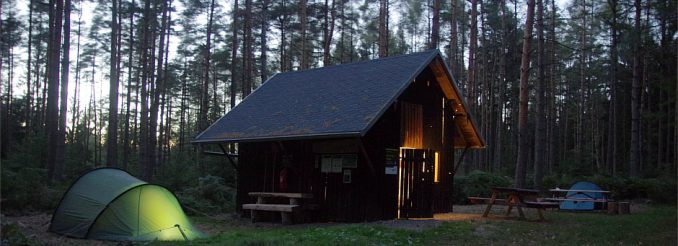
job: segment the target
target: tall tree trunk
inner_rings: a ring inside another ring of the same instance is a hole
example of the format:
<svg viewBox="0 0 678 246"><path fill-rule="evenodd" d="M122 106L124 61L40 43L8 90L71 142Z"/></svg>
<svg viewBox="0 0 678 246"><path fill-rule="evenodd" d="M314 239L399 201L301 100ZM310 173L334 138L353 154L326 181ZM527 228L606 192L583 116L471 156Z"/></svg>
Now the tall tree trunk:
<svg viewBox="0 0 678 246"><path fill-rule="evenodd" d="M82 10L80 5L78 16L77 39L76 55L75 70L75 85L73 99L71 123L72 131L70 135L70 142L75 142L75 140L79 123L80 111L80 102L79 98L80 86L80 45L82 17Z"/></svg>
<svg viewBox="0 0 678 246"><path fill-rule="evenodd" d="M130 5L128 10L130 15L128 35L129 35L128 48L128 65L127 69L128 71L127 84L127 88L125 114L125 119L123 131L123 154L122 163L121 167L126 170L129 159L130 145L131 145L130 136L130 118L131 95L134 90L132 87L132 74L134 65L133 61L134 45L134 17L135 1L133 0Z"/></svg>
<svg viewBox="0 0 678 246"><path fill-rule="evenodd" d="M525 179L527 168L529 147L528 142L527 116L528 110L528 87L529 73L530 53L534 15L535 9L534 11L535 4L534 0L528 0L528 7L523 39L523 48L520 73L520 100L518 129L519 133L519 149L515 172L515 188L525 188Z"/></svg>
<svg viewBox="0 0 678 246"><path fill-rule="evenodd" d="M231 50L231 71L230 96L230 107L231 109L235 107L236 103L237 85L236 80L237 76L236 72L237 64L238 36L238 21L239 15L238 0L234 0L233 15L232 29Z"/></svg>
<svg viewBox="0 0 678 246"><path fill-rule="evenodd" d="M388 55L388 23L387 25L388 19L388 0L379 0L379 24L378 35L379 35L378 39L379 47L378 54L380 58L387 57Z"/></svg>
<svg viewBox="0 0 678 246"><path fill-rule="evenodd" d="M642 71L641 60L642 56L641 43L641 27L640 23L641 9L641 0L635 0L635 9L634 40L633 48L634 52L633 65L633 76L631 102L631 143L629 169L629 176L634 177L638 177L638 168L640 164L640 100Z"/></svg>
<svg viewBox="0 0 678 246"><path fill-rule="evenodd" d="M440 27L440 16L441 0L433 0L432 18L431 33L431 39L429 43L429 49L437 49L440 37L439 33Z"/></svg>
<svg viewBox="0 0 678 246"><path fill-rule="evenodd" d="M200 101L201 102L200 107L198 122L198 132L202 131L208 127L207 118L209 103L208 95L209 87L209 77L211 50L211 39L213 24L213 17L215 0L211 0L210 9L207 26L206 44L203 53L203 72L201 92Z"/></svg>
<svg viewBox="0 0 678 246"><path fill-rule="evenodd" d="M169 50L171 35L171 26L172 21L171 12L173 0L170 0L165 9L167 17L162 20L163 26L162 30L165 36L164 41L165 42L164 49L164 63L162 71L163 80L160 89L161 97L160 108L161 106L160 119L160 130L158 136L159 140L157 146L159 166L165 163L166 157L165 153L169 153L170 149L168 144L165 144L171 134L171 129L167 129L165 124L169 125L171 118L171 101L166 111L167 92L168 93L167 83L169 63ZM167 112L167 121L163 121L165 112ZM163 59L159 59L160 62Z"/></svg>
<svg viewBox="0 0 678 246"><path fill-rule="evenodd" d="M149 64L153 62L149 58L150 56L149 51L151 44L151 28L150 28L154 15L151 11L151 0L145 0L144 7L143 20L141 34L140 56L141 72L141 83L140 90L141 98L139 107L141 107L139 127L139 164L143 178L147 180L152 177L149 169L148 171L149 163L148 152L151 147L149 145L148 106L148 87L151 75L152 69Z"/></svg>
<svg viewBox="0 0 678 246"><path fill-rule="evenodd" d="M335 6L335 0L331 0L331 6L332 7L328 6L330 0L325 0L325 4L324 9L325 10L324 17L324 25L323 36L324 34L323 43L323 66L327 66L331 64L330 57L330 50L335 24L336 15Z"/></svg>
<svg viewBox="0 0 678 246"><path fill-rule="evenodd" d="M186 120L186 115L188 95L187 83L188 67L188 61L184 57L183 72L181 78L181 97L180 114L179 137L179 151L183 153L184 149L185 142Z"/></svg>
<svg viewBox="0 0 678 246"><path fill-rule="evenodd" d="M261 0L261 21L260 50L261 54L260 61L260 75L262 85L268 78L268 49L267 45L268 45L267 33L269 26L268 21L269 23L269 17L268 8L270 4L270 0Z"/></svg>
<svg viewBox="0 0 678 246"><path fill-rule="evenodd" d="M150 113L148 126L149 130L148 137L148 149L147 147L149 161L144 173L145 180L151 180L158 166L157 153L157 147L158 141L157 137L158 119L158 114L160 102L160 96L165 86L166 79L163 66L165 51L165 39L166 30L170 27L167 20L168 6L168 0L163 0L161 8L162 14L161 21L159 46L157 52L156 75L155 86L150 85L152 92L152 100L149 112ZM151 64L156 61L151 60Z"/></svg>
<svg viewBox="0 0 678 246"><path fill-rule="evenodd" d="M549 86L549 96L547 97L549 101L548 126L548 136L549 142L548 155L548 171L549 173L553 172L553 169L556 164L556 146L558 135L556 131L557 108L556 101L556 69L557 65L556 60L556 39L557 39L555 31L556 27L556 7L555 0L551 0L551 12L550 43Z"/></svg>
<svg viewBox="0 0 678 246"><path fill-rule="evenodd" d="M242 93L244 98L251 93L253 86L254 73L253 64L253 52L252 47L254 42L252 34L252 0L245 0L244 32L243 43L243 66L244 64Z"/></svg>
<svg viewBox="0 0 678 246"><path fill-rule="evenodd" d="M26 82L26 91L24 115L24 119L26 124L27 134L29 134L33 131L29 130L32 128L31 123L32 101L31 82L32 78L31 76L32 72L31 68L32 64L32 51L33 25L33 18L34 0L29 0L29 19L27 51L28 56L26 61L27 65Z"/></svg>
<svg viewBox="0 0 678 246"><path fill-rule="evenodd" d="M575 137L575 149L578 163L583 163L583 150L584 128L584 113L586 105L585 97L586 91L586 74L587 52L587 20L586 1L582 0L582 11L581 15L582 21L580 46L579 51L579 61L580 69L579 74L580 78L579 99L578 112L577 129Z"/></svg>
<svg viewBox="0 0 678 246"><path fill-rule="evenodd" d="M508 31L505 9L504 7L500 8L502 28L501 35L501 46L500 44L501 53L499 57L499 61L500 65L499 72L500 73L497 94L497 110L495 132L495 138L494 151L492 160L493 166L493 170L497 171L502 168L502 138L503 130L505 127L503 114L505 102L505 94L507 70L508 46L509 48L508 39ZM505 5L505 0L501 0L501 6Z"/></svg>
<svg viewBox="0 0 678 246"><path fill-rule="evenodd" d="M544 172L543 172L546 160L545 159L546 135L545 122L546 124L545 110L546 106L545 89L546 85L544 75L545 71L544 58L544 42L543 17L544 7L543 0L537 0L537 77L536 104L535 135L534 170L534 184L537 189L541 188Z"/></svg>
<svg viewBox="0 0 678 246"><path fill-rule="evenodd" d="M110 167L118 167L118 130L117 132L118 124L118 92L119 84L118 43L118 4L118 0L112 0L111 5L111 24L110 49L109 96L109 104L107 138L107 161L106 165Z"/></svg>
<svg viewBox="0 0 678 246"><path fill-rule="evenodd" d="M57 142L57 151L55 172L61 174L63 171L65 156L66 126L67 122L68 96L68 88L70 65L70 34L71 28L70 21L71 7L72 9L71 0L65 0L64 5L63 38L61 65L60 94L60 112L58 126L59 124L59 134Z"/></svg>
<svg viewBox="0 0 678 246"><path fill-rule="evenodd" d="M610 27L611 31L610 52L610 97L608 117L608 128L606 164L606 170L614 175L612 171L616 169L616 157L617 153L616 149L617 143L617 115L616 111L617 81L617 68L618 64L617 51L617 20L616 22L617 14L617 0L607 0L611 11L611 20Z"/></svg>
<svg viewBox="0 0 678 246"><path fill-rule="evenodd" d="M469 106L471 111L475 111L475 108L477 99L475 93L475 74L476 70L475 59L475 54L477 47L477 0L471 0L471 21L469 47L468 69L467 88L469 100Z"/></svg>
<svg viewBox="0 0 678 246"><path fill-rule="evenodd" d="M459 69L459 67L457 63L458 59L458 40L457 11L458 13L457 6L457 0L451 0L451 8L450 13L451 11L450 45L450 49L449 47L450 52L449 56L448 63L451 68L453 74L458 80L461 75Z"/></svg>
<svg viewBox="0 0 678 246"><path fill-rule="evenodd" d="M48 85L46 125L47 141L47 162L48 178L50 182L59 181L61 178L60 168L58 167L57 152L59 137L58 121L59 117L59 110L58 106L59 96L59 70L62 23L63 9L63 0L50 0L49 5L49 35L47 69L48 67Z"/></svg>
<svg viewBox="0 0 678 246"><path fill-rule="evenodd" d="M299 8L300 30L301 47L300 54L300 70L305 70L309 68L309 62L310 64L308 53L308 40L307 33L308 23L307 4L308 0L299 0Z"/></svg>

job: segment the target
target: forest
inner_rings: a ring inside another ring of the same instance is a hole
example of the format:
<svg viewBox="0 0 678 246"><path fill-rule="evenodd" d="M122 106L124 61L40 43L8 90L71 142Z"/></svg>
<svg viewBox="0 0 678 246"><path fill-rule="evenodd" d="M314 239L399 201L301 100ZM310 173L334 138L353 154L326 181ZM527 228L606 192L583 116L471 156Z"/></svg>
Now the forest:
<svg viewBox="0 0 678 246"><path fill-rule="evenodd" d="M343 64L439 48L467 101L487 148L466 154L458 178L477 173L509 180L516 187L547 189L587 177L607 187L617 188L630 197L675 202L678 155L678 82L676 72L678 14L676 1L668 0L329 0L111 0L0 0L0 108L3 209L30 210L53 210L66 187L85 170L106 166L122 168L147 181L159 183L176 192L191 213L232 212L236 171L223 157L205 156L203 147L190 141L276 73Z"/></svg>

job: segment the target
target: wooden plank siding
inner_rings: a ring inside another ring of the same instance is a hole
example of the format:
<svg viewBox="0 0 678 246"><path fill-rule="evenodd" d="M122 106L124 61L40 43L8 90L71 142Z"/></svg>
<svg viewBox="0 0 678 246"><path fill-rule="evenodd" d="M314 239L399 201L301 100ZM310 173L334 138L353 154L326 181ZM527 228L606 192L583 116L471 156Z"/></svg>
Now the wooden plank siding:
<svg viewBox="0 0 678 246"><path fill-rule="evenodd" d="M238 185L236 198L238 210L243 204L256 203L255 198L249 197L248 192L279 192L279 172L286 164L292 171L288 179L289 192L308 193L313 194L312 202L320 205L316 219L325 221L354 222L397 218L398 176L385 174L386 149L399 149L403 144L403 111L411 105L420 105L418 111L408 116L419 122L417 128L418 139L414 142L418 148L429 149L439 154L439 181L433 185L433 212L448 212L452 210L453 159L453 136L459 131L453 127L452 112L443 113L445 102L445 96L431 69L427 67L409 86L396 102L392 104L362 138L306 139L279 141L245 142L239 144L239 160ZM358 162L356 168L351 168L351 183L344 183L340 173L321 173L320 158L323 154L356 154ZM245 210L242 216L249 216ZM365 150L358 148L361 144ZM451 111L452 107L445 109Z"/></svg>

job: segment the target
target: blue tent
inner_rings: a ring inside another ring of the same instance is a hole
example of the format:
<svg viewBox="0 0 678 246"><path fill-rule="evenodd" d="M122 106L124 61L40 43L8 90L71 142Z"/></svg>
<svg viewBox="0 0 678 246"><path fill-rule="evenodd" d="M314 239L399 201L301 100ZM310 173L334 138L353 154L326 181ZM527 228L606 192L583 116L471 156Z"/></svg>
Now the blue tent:
<svg viewBox="0 0 678 246"><path fill-rule="evenodd" d="M584 201L564 201L560 206L560 210L594 210L594 202ZM570 191L566 193L566 198L577 199L604 199L605 197L604 193L592 192ZM571 186L570 190L602 190L600 187L593 183L584 181L579 182Z"/></svg>

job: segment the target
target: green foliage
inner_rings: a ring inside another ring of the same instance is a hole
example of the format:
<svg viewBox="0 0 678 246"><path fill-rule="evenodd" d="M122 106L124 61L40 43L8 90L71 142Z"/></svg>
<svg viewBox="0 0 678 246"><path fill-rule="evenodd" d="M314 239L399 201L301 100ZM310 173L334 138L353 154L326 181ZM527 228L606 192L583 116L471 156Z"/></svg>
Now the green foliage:
<svg viewBox="0 0 678 246"><path fill-rule="evenodd" d="M2 224L2 231L1 235L2 239L0 244L7 245L34 245L39 244L26 236L16 224Z"/></svg>
<svg viewBox="0 0 678 246"><path fill-rule="evenodd" d="M189 208L186 212L190 214L212 214L228 212L233 212L235 203L235 189L224 185L224 178L208 175L203 177L198 178L198 184L194 186L185 189L177 194L183 206Z"/></svg>
<svg viewBox="0 0 678 246"><path fill-rule="evenodd" d="M455 178L454 182L454 202L458 204L461 203L465 203L468 196L474 196L489 197L491 194L490 187L506 187L511 185L511 180L507 177L491 173L484 172L479 170L475 170L465 176Z"/></svg>
<svg viewBox="0 0 678 246"><path fill-rule="evenodd" d="M49 189L46 182L47 171L41 165L44 161L45 144L44 137L41 135L28 139L19 145L6 159L2 161L2 203L3 209L13 209L25 211L36 210L53 209L58 201L59 190Z"/></svg>

